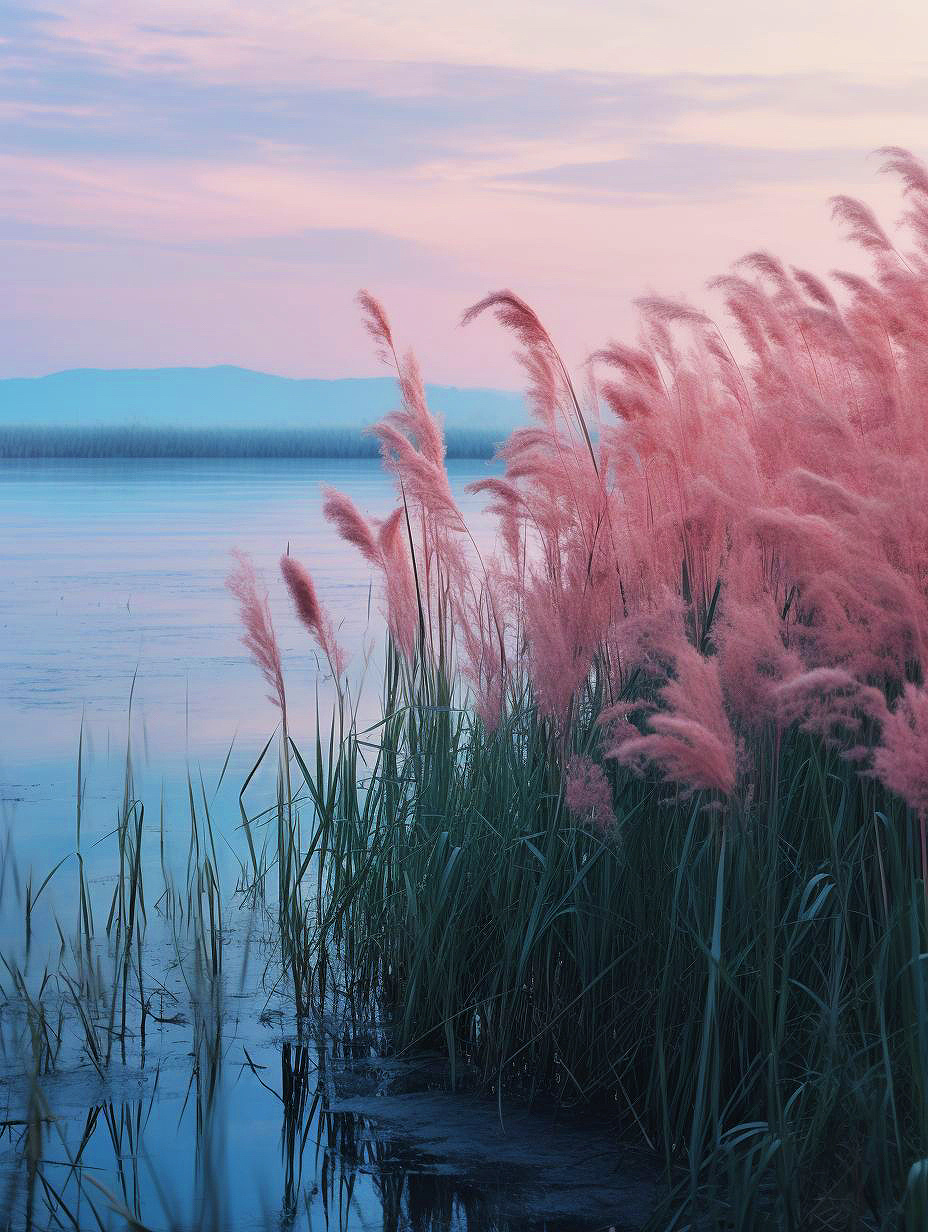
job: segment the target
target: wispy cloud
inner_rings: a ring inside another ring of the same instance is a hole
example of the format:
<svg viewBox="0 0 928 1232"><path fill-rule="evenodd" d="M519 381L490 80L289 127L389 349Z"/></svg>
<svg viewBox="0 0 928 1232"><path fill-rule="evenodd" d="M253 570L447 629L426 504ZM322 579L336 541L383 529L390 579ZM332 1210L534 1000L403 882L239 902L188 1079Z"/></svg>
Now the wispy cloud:
<svg viewBox="0 0 928 1232"><path fill-rule="evenodd" d="M407 62L387 64L304 58L301 84L200 73L187 45L224 38L222 29L140 22L141 49L134 48L131 62L119 63L108 44L77 40L56 14L7 5L0 13L4 70L0 85L0 108L19 110L2 128L4 148L69 156L96 154L126 158L160 156L181 160L226 159L279 147L335 166L406 169L475 150L516 142L573 139L585 144L627 138L644 141L683 116L765 108L792 115L839 114L852 104L873 111L922 110L928 102L928 83L923 79L877 83L832 75L650 74L531 70L490 65ZM180 46L171 53L158 41L146 52L145 35L165 35Z"/></svg>
<svg viewBox="0 0 928 1232"><path fill-rule="evenodd" d="M778 183L795 185L804 181L839 183L860 173L860 152L842 148L808 149L770 149L699 143L662 142L646 144L632 156L588 162L567 163L497 177L500 183L548 191L576 201L610 198L674 197L695 200L749 192Z"/></svg>
<svg viewBox="0 0 928 1232"><path fill-rule="evenodd" d="M426 0L397 0L387 15L379 0L332 4L162 0L42 0L41 6L0 0L0 281L0 373L28 364L60 368L64 337L68 363L119 363L132 332L163 361L179 348L187 359L237 359L242 337L264 362L285 372L364 368L369 360L360 330L343 338L281 330L274 308L328 297L319 315L346 330L354 289L366 282L420 319L435 378L468 379L455 322L460 308L496 282L513 283L550 306L553 325L579 353L615 325L594 318L672 271L676 290L692 290L748 246L796 241L820 253L820 232L798 232L796 220L834 191L858 191L873 178L866 147L890 141L919 142L928 101L928 78L907 63L899 31L914 48L928 18L904 17L902 0L885 0L878 20L842 18L842 0L822 0L831 39L809 30L798 0L785 0L759 38L739 24L736 0L697 6L666 0L646 6L558 0L475 0L464 15ZM489 348L478 357L492 369L470 375L486 383L502 351ZM891 72L876 52L897 49Z"/></svg>

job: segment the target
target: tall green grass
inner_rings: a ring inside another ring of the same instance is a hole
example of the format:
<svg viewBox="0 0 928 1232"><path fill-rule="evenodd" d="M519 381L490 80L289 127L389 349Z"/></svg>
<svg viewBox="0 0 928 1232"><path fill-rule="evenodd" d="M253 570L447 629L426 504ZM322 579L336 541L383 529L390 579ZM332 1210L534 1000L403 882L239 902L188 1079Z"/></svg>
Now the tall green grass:
<svg viewBox="0 0 928 1232"><path fill-rule="evenodd" d="M499 534L486 550L471 540L443 468L443 443L413 356L402 357L385 310L367 291L358 295L367 328L398 379L403 408L375 428L400 504L387 522L373 522L346 498L328 498L323 512L383 575L390 630L401 650L388 660L383 722L366 734L349 728L337 754L300 768L317 809L321 953L336 949L344 984L361 1000L387 1002L404 1045L444 1045L452 1070L466 1058L490 1087L609 1104L630 1134L663 1156L669 1188L662 1226L713 1230L888 1229L924 1219L928 1136L928 757L925 307L928 298L928 170L904 150L886 149L884 167L903 182L913 259L904 261L865 204L837 197L834 211L875 262L872 278L837 273L834 292L816 276L757 251L716 282L745 354L737 360L715 315L659 296L644 298L636 343L611 342L588 361L596 371L583 401L543 321L513 290L496 290L464 313L464 324L489 311L516 337L535 419L499 450L506 473L471 486L487 495ZM306 625L340 675L326 641L331 621L315 601ZM405 523L407 543L383 533Z"/></svg>
<svg viewBox="0 0 928 1232"><path fill-rule="evenodd" d="M317 810L322 909L315 953L336 952L342 981L358 1005L386 999L401 1045L446 1048L453 1075L462 1058L476 1064L487 1088L557 1096L567 1104L606 1103L618 1114L629 1138L651 1145L665 1160L671 1191L660 1226L722 1229L890 1228L923 1200L920 1160L928 1154L928 1011L926 897L919 873L918 832L912 815L815 738L793 730L767 749L767 795L723 812L701 792L685 800L675 788L616 772L616 826L605 833L574 821L564 807L563 766L570 751L541 716L528 689L491 734L440 672L390 657L383 723L366 732L350 731L330 764L320 742L314 769L296 757ZM601 694L594 677L579 704L570 736L572 749L587 750L594 741Z"/></svg>
<svg viewBox="0 0 928 1232"><path fill-rule="evenodd" d="M627 1140L649 1145L665 1160L669 1196L654 1226L718 1229L915 1228L924 1217L928 1119L928 991L925 973L928 931L917 821L898 801L815 738L792 729L764 750L764 791L723 811L703 792L686 799L673 787L612 769L617 825L607 831L576 821L564 806L564 766L572 753L595 751L603 693L595 671L577 700L568 740L541 715L525 680L493 732L484 726L453 679L449 654L409 660L387 650L382 720L362 730L342 707L308 752L282 740L276 798L254 808L258 769L274 748L269 740L242 789L237 897L271 925L266 979L276 988L290 987L298 1016L334 1008L359 1023L386 1008L399 1047L445 1049L453 1083L463 1061L489 1090L609 1107ZM102 1077L156 1014L158 985L143 956L149 916L165 915L191 996L196 1110L205 1128L210 1124L219 1063L225 896L208 793L201 781L188 780L189 841L186 876L147 886L141 854L146 826L127 757L125 790L114 835L117 874L104 911L93 909L78 829L75 923L57 965L25 974L7 960L7 993L23 1010L37 1079L57 1066L66 1028L77 1033L83 1055ZM43 1163L52 1115L38 1089L30 1120L30 1195L54 1183ZM288 1143L304 1133L305 1075L284 1071ZM23 888L24 949L34 948L31 919L48 894L49 877ZM109 1127L120 1141L137 1131L116 1118ZM214 1178L213 1223L221 1216L221 1178ZM119 1200L133 1213L131 1185Z"/></svg>

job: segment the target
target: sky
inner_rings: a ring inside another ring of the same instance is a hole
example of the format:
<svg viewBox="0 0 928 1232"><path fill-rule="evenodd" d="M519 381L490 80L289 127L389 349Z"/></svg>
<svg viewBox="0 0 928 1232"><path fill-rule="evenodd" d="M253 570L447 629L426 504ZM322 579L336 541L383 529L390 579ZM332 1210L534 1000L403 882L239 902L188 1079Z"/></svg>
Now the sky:
<svg viewBox="0 0 928 1232"><path fill-rule="evenodd" d="M460 329L461 311L492 289L511 287L535 305L573 366L612 337L634 337L636 296L663 293L718 309L705 284L748 251L764 248L818 272L861 264L830 219L828 198L836 192L862 196L892 225L903 209L895 187L880 177L875 148L894 143L928 157L928 8L908 0L757 3L753 0L473 0L460 7L430 0L263 0L0 0L0 377L38 375L67 368L237 364L290 376L358 376L379 371L353 298L365 286L384 301L401 344L413 346L430 381L518 387L510 343L490 320Z"/></svg>

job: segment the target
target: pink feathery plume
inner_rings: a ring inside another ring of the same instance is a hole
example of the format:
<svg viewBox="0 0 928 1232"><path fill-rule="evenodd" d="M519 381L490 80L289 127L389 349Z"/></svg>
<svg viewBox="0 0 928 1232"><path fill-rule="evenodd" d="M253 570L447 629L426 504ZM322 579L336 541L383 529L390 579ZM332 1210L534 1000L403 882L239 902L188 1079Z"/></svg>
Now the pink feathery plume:
<svg viewBox="0 0 928 1232"><path fill-rule="evenodd" d="M280 568L291 595L299 618L316 640L325 655L336 678L340 677L344 669L344 656L336 640L330 618L318 600L312 580L307 570L291 556L283 555L280 561Z"/></svg>
<svg viewBox="0 0 928 1232"><path fill-rule="evenodd" d="M741 721L752 728L768 722L777 722L781 717L775 691L779 685L801 673L803 666L798 654L784 646L781 623L771 603L743 604L728 600L724 606L721 624L715 635L717 645L720 676L728 704Z"/></svg>
<svg viewBox="0 0 928 1232"><path fill-rule="evenodd" d="M381 552L366 520L349 497L331 488L325 488L325 497L323 507L324 516L335 525L342 538L354 545L369 562L378 566L382 564Z"/></svg>
<svg viewBox="0 0 928 1232"><path fill-rule="evenodd" d="M384 571L388 627L395 642L408 659L412 659L419 629L420 614L414 577L410 560L404 508L397 508L381 525L378 532L378 543Z"/></svg>
<svg viewBox="0 0 928 1232"><path fill-rule="evenodd" d="M468 325L485 311L492 310L499 323L516 334L526 351L521 360L527 368L530 378L530 393L538 414L549 426L553 427L558 384L562 385L571 405L595 469L597 465L592 443L579 401L567 369L548 332L533 309L510 289L489 294L468 309L462 316L462 325Z"/></svg>
<svg viewBox="0 0 928 1232"><path fill-rule="evenodd" d="M633 384L620 385L609 380L600 384L600 392L611 411L619 418L627 422L632 422L650 417L657 410L653 394L649 394Z"/></svg>
<svg viewBox="0 0 928 1232"><path fill-rule="evenodd" d="M645 296L635 300L636 306L646 315L663 324L711 325L710 318L702 311L684 303L659 296Z"/></svg>
<svg viewBox="0 0 928 1232"><path fill-rule="evenodd" d="M524 347L530 350L540 346L553 350L553 344L549 334L533 309L520 297L509 289L489 294L466 310L461 319L461 325L468 325L485 311L492 310L502 326L514 332Z"/></svg>
<svg viewBox="0 0 928 1232"><path fill-rule="evenodd" d="M560 399L558 379L551 351L545 347L538 347L533 350L523 352L517 358L526 372L528 380L526 394L534 415L545 425L545 430L551 433L555 432Z"/></svg>
<svg viewBox="0 0 928 1232"><path fill-rule="evenodd" d="M362 289L358 293L356 298L361 308L365 328L376 344L379 356L385 363L395 363L396 355L392 332L386 312L378 300L367 291Z"/></svg>
<svg viewBox="0 0 928 1232"><path fill-rule="evenodd" d="M457 601L460 606L457 625L464 651L461 661L461 673L472 684L475 709L488 732L494 732L499 725L506 701L507 661L505 646L504 621L499 593L506 582L494 561L485 571L483 583L477 594L461 595Z"/></svg>
<svg viewBox="0 0 928 1232"><path fill-rule="evenodd" d="M928 691L908 683L893 710L883 720L881 741L873 754L872 773L901 798L923 818L928 817Z"/></svg>
<svg viewBox="0 0 928 1232"><path fill-rule="evenodd" d="M837 314L838 306L832 294L822 279L810 272L797 267L793 267L793 276L798 284L810 299L833 314Z"/></svg>
<svg viewBox="0 0 928 1232"><path fill-rule="evenodd" d="M559 404L559 377L564 375L563 365L548 332L533 309L511 290L503 290L488 295L470 307L462 316L461 324L467 326L486 311L492 311L498 322L505 328L514 332L525 350L518 358L528 375L528 397L537 417L553 432Z"/></svg>
<svg viewBox="0 0 928 1232"><path fill-rule="evenodd" d="M521 520L524 515L522 497L515 485L510 481L493 477L470 483L467 490L473 493L487 492L496 498L487 508L499 517L500 533L504 545L513 564L518 568L522 551Z"/></svg>
<svg viewBox="0 0 928 1232"><path fill-rule="evenodd" d="M427 405L425 389L418 363L413 353L409 351L401 364L398 375L404 410L390 417L413 436L421 452L435 466L442 466L445 458L445 440L440 424Z"/></svg>
<svg viewBox="0 0 928 1232"><path fill-rule="evenodd" d="M904 195L912 201L912 206L905 216L905 220L916 237L923 252L928 246L928 168L909 151L899 147L886 147L878 151L886 158L881 171L895 174L902 182ZM918 286L918 295L923 298L924 264L920 269L921 278L916 277L907 263L903 262L908 273L913 274L910 283Z"/></svg>
<svg viewBox="0 0 928 1232"><path fill-rule="evenodd" d="M590 363L602 363L618 369L628 378L632 379L648 387L654 392L660 392L661 388L660 372L653 356L640 349L614 341L603 348L592 353L589 358Z"/></svg>
<svg viewBox="0 0 928 1232"><path fill-rule="evenodd" d="M805 730L820 735L827 743L845 746L847 755L857 759L863 754L858 746L847 747L850 742L858 738L867 719L886 722L887 709L884 696L878 689L863 684L842 668L821 667L809 670L777 685L773 691L780 721L785 725L796 723Z"/></svg>
<svg viewBox="0 0 928 1232"><path fill-rule="evenodd" d="M928 197L928 168L908 150L902 147L888 146L875 151L886 159L880 169L885 173L894 173L902 180L904 193Z"/></svg>
<svg viewBox="0 0 928 1232"><path fill-rule="evenodd" d="M658 692L664 708L649 714L646 733L641 734L630 724L618 724L613 732L616 742L606 754L638 774L644 774L649 767L657 768L668 779L682 786L686 796L697 790L715 790L729 796L736 781L736 745L726 711L716 662L701 655L691 646L681 642L675 649L675 676Z"/></svg>
<svg viewBox="0 0 928 1232"><path fill-rule="evenodd" d="M741 258L735 263L736 267L745 267L761 277L766 277L773 285L780 294L791 295L792 291L784 265L779 258L765 251L757 250Z"/></svg>
<svg viewBox="0 0 928 1232"><path fill-rule="evenodd" d="M227 576L226 586L239 602L241 619L245 630L242 641L252 655L272 691L268 699L280 708L282 713L286 716L286 703L280 650L272 623L267 593L262 597L258 590L258 579L250 557L237 550L232 553L238 562L236 568Z"/></svg>
<svg viewBox="0 0 928 1232"><path fill-rule="evenodd" d="M919 819L922 879L925 892L928 897L928 693L922 688L907 684L892 713L883 719L882 739L873 756L872 773L892 791L899 795L916 813Z"/></svg>
<svg viewBox="0 0 928 1232"><path fill-rule="evenodd" d="M616 821L613 805L612 789L601 766L588 757L576 755L570 758L567 767L565 787L565 799L568 809L575 817L583 819L590 818L602 831L611 828Z"/></svg>
<svg viewBox="0 0 928 1232"><path fill-rule="evenodd" d="M395 367L404 409L388 417L395 425L410 433L426 458L435 465L441 465L445 455L444 437L439 423L428 407L422 377L414 354L410 351L401 362L398 358L391 327L384 308L378 300L365 290L361 290L356 297L362 311L365 327L377 345L378 353L383 360Z"/></svg>
<svg viewBox="0 0 928 1232"><path fill-rule="evenodd" d="M435 462L417 450L395 424L394 417L388 417L370 429L380 442L384 465L397 476L407 497L424 507L438 523L460 527L461 515L451 493L447 473L443 465Z"/></svg>
<svg viewBox="0 0 928 1232"><path fill-rule="evenodd" d="M832 216L849 226L849 237L863 248L879 252L889 252L892 248L891 243L872 210L866 204L848 196L838 195L831 198Z"/></svg>
<svg viewBox="0 0 928 1232"><path fill-rule="evenodd" d="M726 306L738 325L747 342L759 357L766 354L768 343L772 342L781 347L788 348L792 338L791 328L780 312L778 303L759 286L741 277L733 275L723 275L710 280L709 287L723 291L726 296Z"/></svg>

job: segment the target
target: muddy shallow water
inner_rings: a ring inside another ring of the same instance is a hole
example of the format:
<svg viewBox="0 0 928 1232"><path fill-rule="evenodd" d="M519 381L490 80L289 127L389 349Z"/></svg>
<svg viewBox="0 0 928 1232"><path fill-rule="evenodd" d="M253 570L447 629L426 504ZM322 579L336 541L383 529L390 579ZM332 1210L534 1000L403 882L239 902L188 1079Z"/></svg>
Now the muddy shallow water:
<svg viewBox="0 0 928 1232"><path fill-rule="evenodd" d="M2 1018L6 1063L0 1087L0 1189L8 1227L287 1229L339 1228L391 1232L585 1232L639 1228L654 1202L654 1170L643 1158L620 1148L608 1129L449 1089L441 1057L385 1058L390 1041L384 1032L327 1018L303 1023L296 1032L286 996L263 992L263 975L248 992L227 980L223 994L187 992L179 966L152 980L159 988L143 1047L136 1021L100 1075L74 1037L64 1045L51 1072L25 1077L22 1020L8 1004Z"/></svg>
<svg viewBox="0 0 928 1232"><path fill-rule="evenodd" d="M504 1104L501 1117L498 1102L471 1095L431 1091L381 1096L338 1098L332 1108L336 1114L362 1117L373 1133L383 1135L401 1172L415 1171L435 1178L436 1199L445 1188L445 1200L471 1210L463 1227L524 1229L639 1228L652 1210L656 1191L653 1164L620 1149L605 1129L583 1127L574 1120L566 1124L518 1105ZM446 1226L434 1220L431 1226Z"/></svg>
<svg viewBox="0 0 928 1232"><path fill-rule="evenodd" d="M458 1065L455 1092L449 1089L447 1060L439 1055L394 1056L389 1024L348 1001L332 967L324 1008L297 1018L273 907L231 888L225 895L221 924L203 929L203 898L176 877L167 852L161 867L161 825L140 829L145 912L137 905L129 966L118 943L118 909L107 936L106 917L120 894L116 834L104 835L84 852L92 936L75 919L78 893L72 857L43 886L44 872L56 864L54 851L32 877L16 855L15 838L0 844L0 926L3 938L0 1006L0 1228L50 1229L336 1229L353 1232L586 1232L640 1228L655 1200L655 1170L649 1158L620 1145L609 1124L479 1096L472 1073ZM180 832L168 830L170 847L180 848ZM234 830L220 838L241 842Z"/></svg>

